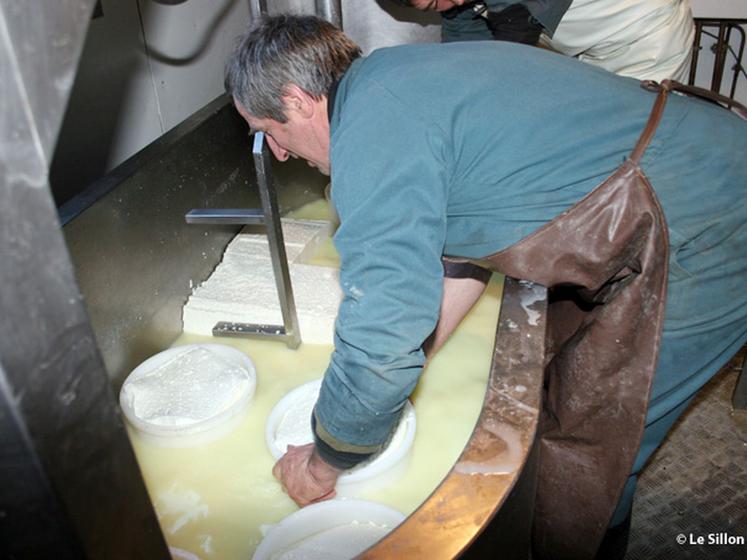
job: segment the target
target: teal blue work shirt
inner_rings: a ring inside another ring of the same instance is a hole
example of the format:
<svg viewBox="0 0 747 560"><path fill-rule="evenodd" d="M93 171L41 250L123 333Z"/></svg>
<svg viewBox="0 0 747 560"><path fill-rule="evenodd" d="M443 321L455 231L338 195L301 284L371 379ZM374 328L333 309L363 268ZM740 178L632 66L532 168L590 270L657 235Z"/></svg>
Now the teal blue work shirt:
<svg viewBox="0 0 747 560"><path fill-rule="evenodd" d="M634 81L554 53L516 43L486 42L412 45L382 49L354 62L338 85L330 121L330 154L333 202L342 222L333 240L341 258L340 283L344 296L337 319L334 350L314 412L317 440L335 452L366 456L384 443L420 376L424 362L423 343L436 326L442 294L442 255L479 258L511 246L573 205L615 171L632 150L647 120L656 96ZM732 281L744 287L747 276L747 236L745 202L747 195L747 126L732 114L711 104L672 94L659 128L641 163L660 199L671 231L673 259L705 234L713 247L726 246L724 256L735 263ZM747 336L747 301L744 290L730 287L731 302L719 301L720 279L713 280L712 292L698 294L706 281L689 285L686 298L672 289L673 273L695 282L694 262L670 272L670 293L681 300L674 312L677 332L700 333L698 320L688 315L688 298L701 297L716 323L735 303L744 302L728 319L730 345ZM659 392L678 402L702 380L686 384L683 370L664 380ZM706 363L722 348L716 339L702 351ZM668 347L662 353L680 359L688 354ZM712 324L704 328L718 338L724 335ZM333 455L321 455L334 464Z"/></svg>
<svg viewBox="0 0 747 560"><path fill-rule="evenodd" d="M553 35L560 21L571 4L571 0L485 0L483 3L489 12L499 12L513 5L520 4L525 6L533 18L539 22L549 36ZM442 42L492 40L492 34L484 18L471 9L459 12L455 17L442 17Z"/></svg>

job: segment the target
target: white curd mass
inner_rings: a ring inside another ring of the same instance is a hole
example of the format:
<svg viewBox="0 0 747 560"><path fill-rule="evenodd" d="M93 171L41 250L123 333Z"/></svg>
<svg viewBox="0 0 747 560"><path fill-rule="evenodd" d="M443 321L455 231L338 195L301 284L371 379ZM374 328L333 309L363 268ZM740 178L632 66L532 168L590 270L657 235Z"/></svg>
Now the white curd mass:
<svg viewBox="0 0 747 560"><path fill-rule="evenodd" d="M123 388L123 395L134 414L140 421L159 426L177 426L186 427L217 416L238 402L248 390L253 390L253 384L245 370L231 363L216 353L199 346L176 356L152 371L127 382Z"/></svg>

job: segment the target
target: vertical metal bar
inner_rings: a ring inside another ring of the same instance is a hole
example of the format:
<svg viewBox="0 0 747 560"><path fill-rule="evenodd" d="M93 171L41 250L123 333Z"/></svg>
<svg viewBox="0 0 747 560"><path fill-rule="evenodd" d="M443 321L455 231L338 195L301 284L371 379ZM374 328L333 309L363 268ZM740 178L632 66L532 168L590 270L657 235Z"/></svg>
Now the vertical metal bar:
<svg viewBox="0 0 747 560"><path fill-rule="evenodd" d="M736 30L740 35L740 44L738 52L736 56L735 64L733 70L732 82L729 96L732 100L735 98L737 82L740 75L740 68L741 68L744 55L745 43L747 40L744 29L739 24L733 24L729 30ZM729 45L730 43L730 36L729 38Z"/></svg>
<svg viewBox="0 0 747 560"><path fill-rule="evenodd" d="M255 19L259 17L259 16L267 13L267 4L266 0L249 0L250 18Z"/></svg>
<svg viewBox="0 0 747 560"><path fill-rule="evenodd" d="M701 43L703 23L697 20L695 23L695 32L691 63L688 84L693 86L695 83L698 60L701 47Z"/></svg>
<svg viewBox="0 0 747 560"><path fill-rule="evenodd" d="M726 69L726 60L728 57L730 45L731 37L731 32L733 28L733 24L727 23L725 25L725 32L724 43L722 48L724 60L724 64L722 68L722 80L723 78L723 74Z"/></svg>
<svg viewBox="0 0 747 560"><path fill-rule="evenodd" d="M711 90L715 92L720 92L723 71L725 63L727 49L725 44L726 24L722 22L719 25L719 29L717 41L715 47L715 58L711 86Z"/></svg>
<svg viewBox="0 0 747 560"><path fill-rule="evenodd" d="M340 29L342 29L342 15L341 0L315 0L315 11L316 15L328 21Z"/></svg>
<svg viewBox="0 0 747 560"><path fill-rule="evenodd" d="M253 154L260 196L264 213L272 265L283 318L284 325L287 337L286 342L290 348L297 348L301 341L297 315L286 254L276 193L272 182L271 167L268 150L264 141L264 132L257 132L254 137Z"/></svg>

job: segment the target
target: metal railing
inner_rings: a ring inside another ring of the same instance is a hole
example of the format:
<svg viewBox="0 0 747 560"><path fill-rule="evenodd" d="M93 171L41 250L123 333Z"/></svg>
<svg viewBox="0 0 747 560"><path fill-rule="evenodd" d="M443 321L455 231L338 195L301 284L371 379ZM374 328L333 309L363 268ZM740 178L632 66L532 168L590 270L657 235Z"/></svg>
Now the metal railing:
<svg viewBox="0 0 747 560"><path fill-rule="evenodd" d="M709 90L721 93L722 83L727 72L731 72L731 80L728 93L723 93L734 100L737 85L740 75L747 77L743 63L746 40L745 31L742 26L747 24L747 20L741 19L725 19L695 18L695 34L692 59L688 81L689 85L694 85L700 56L700 52L703 48L702 44L703 36L711 37L717 41L710 47L715 57ZM726 68L730 53L734 60L733 66ZM737 36L736 47L732 45L732 39L735 34Z"/></svg>

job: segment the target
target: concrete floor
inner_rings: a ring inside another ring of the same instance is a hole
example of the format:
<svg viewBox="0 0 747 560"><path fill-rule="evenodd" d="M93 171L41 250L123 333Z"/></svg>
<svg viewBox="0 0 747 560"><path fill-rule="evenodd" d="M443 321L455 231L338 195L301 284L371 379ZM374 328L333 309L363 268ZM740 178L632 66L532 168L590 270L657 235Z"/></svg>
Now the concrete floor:
<svg viewBox="0 0 747 560"><path fill-rule="evenodd" d="M631 532L626 560L691 559L747 559L747 497L747 411L733 411L731 404L732 393L746 353L744 349L702 389L688 410L679 420L641 475L634 503ZM740 536L742 544L726 544ZM678 544L677 538L684 534L685 544ZM703 544L696 543L699 537L703 538Z"/></svg>

